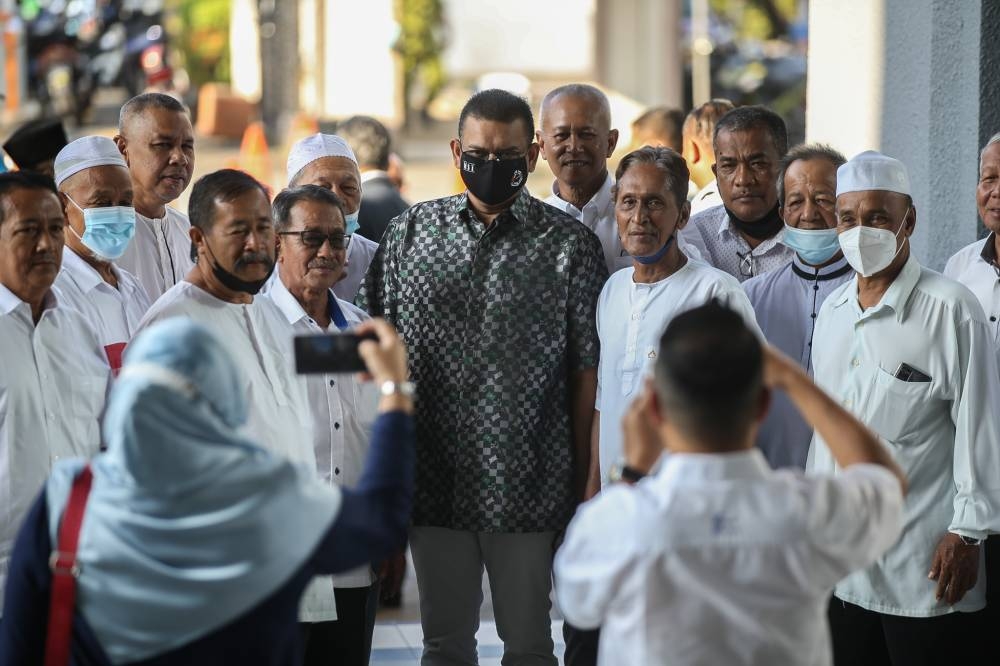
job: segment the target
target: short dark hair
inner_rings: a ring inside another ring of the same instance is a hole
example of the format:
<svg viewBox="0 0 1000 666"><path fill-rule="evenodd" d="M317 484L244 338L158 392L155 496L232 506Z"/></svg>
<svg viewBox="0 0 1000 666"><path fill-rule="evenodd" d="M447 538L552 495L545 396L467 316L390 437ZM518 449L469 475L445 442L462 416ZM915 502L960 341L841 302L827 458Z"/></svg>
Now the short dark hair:
<svg viewBox="0 0 1000 666"><path fill-rule="evenodd" d="M339 210L342 219L346 218L343 201L334 192L318 185L309 184L301 186L282 190L275 198L272 204L272 215L276 231L286 231L290 225L289 221L291 209L297 204L303 201L310 201L329 205Z"/></svg>
<svg viewBox="0 0 1000 666"><path fill-rule="evenodd" d="M119 115L118 132L123 133L126 126L134 117L151 108L158 108L181 113L188 113L188 109L174 97L163 93L150 92L140 94L130 99L121 107Z"/></svg>
<svg viewBox="0 0 1000 666"><path fill-rule="evenodd" d="M667 146L679 152L682 148L682 129L685 118L685 114L680 109L664 106L656 106L648 109L632 122L633 137L640 133L652 134L662 138L667 142Z"/></svg>
<svg viewBox="0 0 1000 666"><path fill-rule="evenodd" d="M653 165L665 174L667 187L674 196L679 210L687 200L687 196L689 184L689 170L686 162L682 156L670 148L645 146L629 153L621 160L616 170L615 179L616 183L613 187L613 197L617 200L618 184L628 169L636 165L643 164Z"/></svg>
<svg viewBox="0 0 1000 666"><path fill-rule="evenodd" d="M232 169L223 169L207 174L196 181L191 191L188 207L188 214L191 225L205 232L210 231L214 223L214 217L217 201L229 202L249 191L256 189L269 198L266 188L257 180L245 172Z"/></svg>
<svg viewBox="0 0 1000 666"><path fill-rule="evenodd" d="M712 143L714 131L719 119L724 115L736 107L730 100L722 98L715 98L696 107L689 112L684 122L684 127L690 134L701 142Z"/></svg>
<svg viewBox="0 0 1000 666"><path fill-rule="evenodd" d="M0 224L7 218L7 199L12 192L23 189L48 191L58 197L58 191L53 179L46 175L29 171L16 171L0 173Z"/></svg>
<svg viewBox="0 0 1000 666"><path fill-rule="evenodd" d="M666 328L660 340L654 375L657 395L663 410L681 431L713 450L727 450L739 443L756 417L763 384L763 353L761 343L736 312L714 299L705 304L676 316Z"/></svg>
<svg viewBox="0 0 1000 666"><path fill-rule="evenodd" d="M465 104L460 114L458 126L458 136L461 141L466 119L470 117L485 120L510 124L519 119L523 121L527 132L526 138L529 145L533 140L535 129L531 108L524 99L507 91L493 88L481 91L474 94Z"/></svg>
<svg viewBox="0 0 1000 666"><path fill-rule="evenodd" d="M388 170L392 139L389 130L380 122L371 116L355 115L338 124L337 132L350 146L354 152L359 165L365 167L373 167L382 171Z"/></svg>
<svg viewBox="0 0 1000 666"><path fill-rule="evenodd" d="M836 169L846 163L846 158L838 151L826 144L814 143L809 143L798 145L789 150L780 161L778 177L776 183L779 205L783 205L785 196L784 179L786 173L791 164L797 161L806 161L816 159L823 159L829 161Z"/></svg>
<svg viewBox="0 0 1000 666"><path fill-rule="evenodd" d="M722 131L735 132L746 132L757 128L761 128L767 131L779 156L783 156L788 150L787 128L783 119L775 112L761 105L737 107L723 115L716 124L713 136L713 149L717 150L717 138Z"/></svg>

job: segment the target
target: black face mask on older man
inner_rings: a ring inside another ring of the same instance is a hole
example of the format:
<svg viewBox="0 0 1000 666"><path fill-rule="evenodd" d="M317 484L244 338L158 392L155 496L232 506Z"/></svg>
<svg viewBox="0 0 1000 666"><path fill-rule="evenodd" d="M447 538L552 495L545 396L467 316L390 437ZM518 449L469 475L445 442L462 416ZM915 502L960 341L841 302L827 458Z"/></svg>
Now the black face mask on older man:
<svg viewBox="0 0 1000 666"><path fill-rule="evenodd" d="M488 160L463 152L461 156L461 176L470 193L487 205L496 205L513 198L525 184L528 172L527 156L500 160Z"/></svg>

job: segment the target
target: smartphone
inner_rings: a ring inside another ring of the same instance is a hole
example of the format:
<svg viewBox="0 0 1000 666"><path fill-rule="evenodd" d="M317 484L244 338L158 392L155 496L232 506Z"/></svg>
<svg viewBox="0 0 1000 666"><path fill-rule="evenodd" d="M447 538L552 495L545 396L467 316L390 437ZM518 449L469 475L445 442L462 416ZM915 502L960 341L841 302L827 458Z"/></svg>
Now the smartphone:
<svg viewBox="0 0 1000 666"><path fill-rule="evenodd" d="M333 333L329 334L299 335L294 337L294 348L296 372L300 374L339 373L349 373L365 371L367 367L358 352L358 345L364 340L378 340L374 333L357 334L351 333Z"/></svg>

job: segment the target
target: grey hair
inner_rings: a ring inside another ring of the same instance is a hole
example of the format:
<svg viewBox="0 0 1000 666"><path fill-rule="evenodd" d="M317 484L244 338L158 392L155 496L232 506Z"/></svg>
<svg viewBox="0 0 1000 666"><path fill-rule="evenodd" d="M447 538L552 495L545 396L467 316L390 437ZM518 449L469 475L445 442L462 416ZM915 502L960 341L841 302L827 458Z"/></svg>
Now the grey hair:
<svg viewBox="0 0 1000 666"><path fill-rule="evenodd" d="M302 186L284 189L276 196L272 204L272 218L276 232L286 231L290 225L290 217L291 209L300 202L309 201L328 205L337 209L343 221L346 217L343 200L330 190L320 186L311 184L307 184Z"/></svg>
<svg viewBox="0 0 1000 666"><path fill-rule="evenodd" d="M668 189L674 196L679 210L687 203L687 195L689 180L689 172L686 161L675 150L664 147L654 147L646 146L633 151L623 157L618 166L615 176L615 184L612 189L613 198L617 201L618 191L618 185L629 168L636 165L645 164L654 166L666 176L666 184Z"/></svg>
<svg viewBox="0 0 1000 666"><path fill-rule="evenodd" d="M151 108L158 108L180 113L189 113L188 109L182 103L172 96L162 93L149 92L137 95L126 102L120 109L118 128L119 134L123 134L127 124L136 116Z"/></svg>
<svg viewBox="0 0 1000 666"><path fill-rule="evenodd" d="M1000 143L1000 131L992 136L990 138L980 152L979 161L979 167L980 173L982 168L982 161L986 151L994 144Z"/></svg>
<svg viewBox="0 0 1000 666"><path fill-rule="evenodd" d="M609 100L601 90L589 84L573 83L557 87L545 95L540 106L539 115L539 125L544 126L545 113L550 104L557 98L562 96L586 99L596 104L598 108L598 114L601 119L606 121L608 127L611 127L611 113Z"/></svg>
<svg viewBox="0 0 1000 666"><path fill-rule="evenodd" d="M847 161L843 154L826 144L812 143L796 145L784 155L779 164L779 170L776 183L777 193L779 205L783 206L785 194L784 185L784 178L787 170L796 161L805 161L815 159L824 159L831 163L837 169Z"/></svg>

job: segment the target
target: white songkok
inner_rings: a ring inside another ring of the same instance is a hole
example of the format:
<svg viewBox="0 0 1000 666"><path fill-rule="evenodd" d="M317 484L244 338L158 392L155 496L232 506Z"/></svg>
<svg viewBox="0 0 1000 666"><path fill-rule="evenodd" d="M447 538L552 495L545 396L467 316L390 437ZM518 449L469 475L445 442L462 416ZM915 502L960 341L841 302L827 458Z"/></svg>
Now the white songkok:
<svg viewBox="0 0 1000 666"><path fill-rule="evenodd" d="M911 195L910 183L906 167L898 160L875 151L869 150L859 154L837 169L837 196L849 192L881 190Z"/></svg>
<svg viewBox="0 0 1000 666"><path fill-rule="evenodd" d="M110 138L99 136L85 136L66 145L57 155L54 162L54 178L57 186L74 174L87 169L99 166L118 166L128 169L127 165L116 145Z"/></svg>
<svg viewBox="0 0 1000 666"><path fill-rule="evenodd" d="M289 184L300 170L315 160L327 157L341 157L346 158L357 164L357 160L353 151L344 139L336 135L316 133L295 143L290 150L287 162L287 177Z"/></svg>

